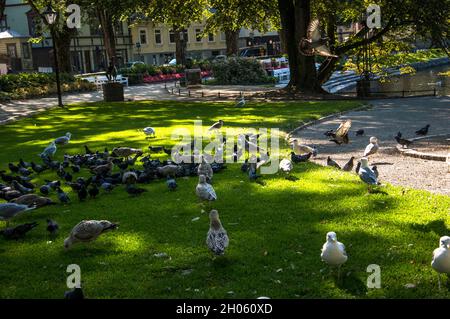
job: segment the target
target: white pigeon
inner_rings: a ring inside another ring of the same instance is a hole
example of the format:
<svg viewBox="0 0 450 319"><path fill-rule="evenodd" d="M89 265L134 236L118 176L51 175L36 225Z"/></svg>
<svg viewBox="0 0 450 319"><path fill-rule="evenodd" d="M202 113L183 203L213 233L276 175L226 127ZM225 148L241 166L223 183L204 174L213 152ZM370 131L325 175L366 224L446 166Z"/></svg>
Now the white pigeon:
<svg viewBox="0 0 450 319"><path fill-rule="evenodd" d="M74 227L71 232L68 238L64 239L64 247L67 249L74 244L78 242L88 242L93 241L99 237L103 233L109 230L117 229L118 225L110 222L106 220L83 220Z"/></svg>
<svg viewBox="0 0 450 319"><path fill-rule="evenodd" d="M450 236L444 236L440 238L440 247L435 249L433 252L433 259L431 263L432 268L438 273L438 279L439 289L441 289L441 277L440 279L442 273L450 274Z"/></svg>
<svg viewBox="0 0 450 319"><path fill-rule="evenodd" d="M284 158L286 159L281 160L279 164L279 168L284 172L286 173L290 173L292 171L293 167L293 166L292 162L288 159Z"/></svg>
<svg viewBox="0 0 450 319"><path fill-rule="evenodd" d="M52 141L44 150L39 156L42 158L50 157L52 156L56 153L57 149L56 145L54 141Z"/></svg>
<svg viewBox="0 0 450 319"><path fill-rule="evenodd" d="M312 153L313 157L317 155L317 149L314 147L309 146L304 144L299 144L298 140L296 139L295 138L292 142L292 148L295 154L297 155L301 155L305 154Z"/></svg>
<svg viewBox="0 0 450 319"><path fill-rule="evenodd" d="M322 247L321 256L321 260L332 266L338 266L340 271L340 266L346 262L348 258L345 248L344 244L338 241L337 242L337 237L335 232L328 232L326 236L326 241ZM339 270L338 272L338 279L339 277Z"/></svg>
<svg viewBox="0 0 450 319"><path fill-rule="evenodd" d="M213 201L217 199L217 196L212 185L208 184L206 181L206 176L204 175L200 175L199 178L199 182L196 188L196 195L202 200L209 201Z"/></svg>
<svg viewBox="0 0 450 319"><path fill-rule="evenodd" d="M63 136L59 137L54 140L54 143L58 145L64 145L68 144L71 138L72 134L69 132L67 132L65 136Z"/></svg>
<svg viewBox="0 0 450 319"><path fill-rule="evenodd" d="M378 153L377 152L379 148L378 141L376 137L371 137L369 141L369 144L366 146L363 157L367 157L376 153Z"/></svg>
<svg viewBox="0 0 450 319"><path fill-rule="evenodd" d="M245 98L244 100L244 96L242 96L240 100L239 100L235 106L236 107L244 107L246 103Z"/></svg>
<svg viewBox="0 0 450 319"><path fill-rule="evenodd" d="M155 137L155 132L154 128L150 127L145 127L143 130L144 134L148 137Z"/></svg>
<svg viewBox="0 0 450 319"><path fill-rule="evenodd" d="M229 239L226 231L223 227L219 218L218 210L211 210L209 215L210 221L210 226L209 230L207 234L206 241L208 248L216 255L223 255L225 251L229 244Z"/></svg>

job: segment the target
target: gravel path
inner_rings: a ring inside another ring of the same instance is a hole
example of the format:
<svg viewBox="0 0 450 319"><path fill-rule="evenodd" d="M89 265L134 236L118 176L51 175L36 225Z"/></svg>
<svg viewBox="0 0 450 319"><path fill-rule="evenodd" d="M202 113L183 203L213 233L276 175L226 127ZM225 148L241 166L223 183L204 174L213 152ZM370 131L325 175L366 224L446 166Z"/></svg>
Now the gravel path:
<svg viewBox="0 0 450 319"><path fill-rule="evenodd" d="M426 160L403 156L396 150L396 143L393 137L400 130L405 138L415 137L414 131L427 124L431 125L429 132L430 135L450 133L450 97L436 97L383 100L371 101L372 107L367 110L350 112L343 115L306 128L295 133L294 137L299 137L302 143L317 145L319 154L313 161L325 165L327 156L331 156L335 160L342 165L352 156L360 158L371 135L379 139L380 151L370 158L370 163L378 166L381 182L388 182L397 185L426 190L435 193L450 195L450 176L449 163ZM352 127L350 133L350 144L339 146L327 139L323 133L330 129L336 129L341 121L347 119L352 119ZM361 128L365 130L365 135L361 137L355 137L355 131Z"/></svg>

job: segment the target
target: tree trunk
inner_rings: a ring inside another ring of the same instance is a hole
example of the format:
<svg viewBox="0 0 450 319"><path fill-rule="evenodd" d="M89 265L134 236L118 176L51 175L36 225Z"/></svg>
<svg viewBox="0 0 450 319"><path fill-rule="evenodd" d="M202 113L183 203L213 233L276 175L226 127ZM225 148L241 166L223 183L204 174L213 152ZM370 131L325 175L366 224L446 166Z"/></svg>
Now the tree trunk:
<svg viewBox="0 0 450 319"><path fill-rule="evenodd" d="M70 73L73 71L72 69L70 52L70 48L71 40L74 34L74 31L64 26L62 30L55 32L55 41L54 45L55 45L57 49L58 61L59 68L61 73Z"/></svg>
<svg viewBox="0 0 450 319"><path fill-rule="evenodd" d="M173 29L174 31L174 36L176 48L176 60L177 64L186 66L186 42L183 36L184 41L183 39L182 41L180 34L183 30L177 27L175 25Z"/></svg>
<svg viewBox="0 0 450 319"><path fill-rule="evenodd" d="M6 2L6 0L0 0L0 21L4 20L3 19L4 13Z"/></svg>
<svg viewBox="0 0 450 319"><path fill-rule="evenodd" d="M282 28L284 35L289 62L290 72L290 81L288 85L288 90L299 91L306 93L322 93L324 92L318 82L315 64L315 60L313 56L305 56L301 54L298 49L298 44L302 38L306 37L311 14L310 0L279 0L278 5L280 13Z"/></svg>
<svg viewBox="0 0 450 319"><path fill-rule="evenodd" d="M233 55L237 56L238 54L238 44L239 34L239 30L236 31L232 30L227 30L225 31L226 43L226 55L229 56Z"/></svg>
<svg viewBox="0 0 450 319"><path fill-rule="evenodd" d="M107 55L107 60L112 62L116 65L116 47L114 27L112 18L105 9L98 7L98 14L103 33L104 43Z"/></svg>
<svg viewBox="0 0 450 319"><path fill-rule="evenodd" d="M280 39L280 44L281 54L287 54L287 49L286 44L285 33L281 28L278 32Z"/></svg>

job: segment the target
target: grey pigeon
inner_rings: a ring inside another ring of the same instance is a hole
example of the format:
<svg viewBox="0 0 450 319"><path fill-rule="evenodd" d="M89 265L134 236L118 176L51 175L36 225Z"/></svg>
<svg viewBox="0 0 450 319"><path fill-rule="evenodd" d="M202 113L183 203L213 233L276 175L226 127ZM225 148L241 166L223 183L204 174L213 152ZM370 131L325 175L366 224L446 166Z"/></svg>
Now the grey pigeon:
<svg viewBox="0 0 450 319"><path fill-rule="evenodd" d="M225 251L229 244L229 239L226 231L223 227L219 218L218 210L211 210L209 215L210 221L210 228L207 234L206 242L209 249L216 255L223 255Z"/></svg>
<svg viewBox="0 0 450 319"><path fill-rule="evenodd" d="M58 231L59 229L59 225L54 221L50 219L47 219L47 230L51 235L55 235Z"/></svg>
<svg viewBox="0 0 450 319"><path fill-rule="evenodd" d="M334 159L333 161L329 155L327 158L327 166L336 167L334 168L340 169L341 169L341 168L338 163L334 161Z"/></svg>
<svg viewBox="0 0 450 319"><path fill-rule="evenodd" d="M201 200L208 201L213 201L217 199L217 196L212 185L211 185L206 182L206 176L204 175L200 175L199 177L199 181L196 187L196 194Z"/></svg>
<svg viewBox="0 0 450 319"><path fill-rule="evenodd" d="M235 107L236 107L240 108L245 106L246 102L244 98L244 96L242 96L240 100L236 103Z"/></svg>
<svg viewBox="0 0 450 319"><path fill-rule="evenodd" d="M0 233L5 239L12 240L12 239L17 240L24 237L26 233L33 229L34 228L39 224L35 222L31 223L28 223L19 225L15 227L9 228L4 229L6 230L0 231Z"/></svg>
<svg viewBox="0 0 450 319"><path fill-rule="evenodd" d="M59 137L54 140L54 143L58 145L63 145L68 144L71 138L71 133L69 132L67 132L65 136L63 136Z"/></svg>
<svg viewBox="0 0 450 319"><path fill-rule="evenodd" d="M222 127L224 123L223 120L219 120L219 121L213 124L208 130L209 131L216 130L220 130Z"/></svg>
<svg viewBox="0 0 450 319"><path fill-rule="evenodd" d="M169 190L171 191L175 191L177 187L177 184L175 179L171 177L168 177L166 183L168 187Z"/></svg>
<svg viewBox="0 0 450 319"><path fill-rule="evenodd" d="M49 146L48 145L40 155L41 158L48 158L54 156L55 152L56 154L57 148L55 142L51 142Z"/></svg>
<svg viewBox="0 0 450 319"><path fill-rule="evenodd" d="M30 207L26 205L19 204L13 203L0 203L0 220L5 221L6 221L8 226L8 224L10 219L11 219L19 214L24 212L27 211L32 210L36 208L36 206L32 206Z"/></svg>
<svg viewBox="0 0 450 319"><path fill-rule="evenodd" d="M349 172L352 171L354 164L354 157L352 156L348 162L343 166L342 170L345 171Z"/></svg>
<svg viewBox="0 0 450 319"><path fill-rule="evenodd" d="M58 187L57 190L57 196L60 202L66 204L64 203L68 203L70 202L70 198L69 197L62 189Z"/></svg>

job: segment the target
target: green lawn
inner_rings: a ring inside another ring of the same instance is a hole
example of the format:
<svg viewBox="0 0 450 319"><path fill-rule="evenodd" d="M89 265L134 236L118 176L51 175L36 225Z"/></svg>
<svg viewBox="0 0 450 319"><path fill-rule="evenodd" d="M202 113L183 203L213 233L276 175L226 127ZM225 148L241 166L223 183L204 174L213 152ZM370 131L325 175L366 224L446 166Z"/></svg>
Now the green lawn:
<svg viewBox="0 0 450 319"><path fill-rule="evenodd" d="M388 195L376 194L367 195L366 188L356 175L310 164L296 164L294 174L300 181L291 182L278 175L265 176L266 186L250 183L236 163L213 177L218 199L214 204L230 237L230 246L224 257L213 259L205 244L205 237L209 226L207 214L202 213L195 194L196 178L179 179L177 192L169 192L163 180L145 185L149 192L131 199L121 186L109 194L101 194L97 199L79 203L74 193L69 193L73 203L43 208L17 218L12 224L34 221L41 222L39 227L17 242L0 239L0 298L61 298L66 288L66 266L73 263L80 265L85 294L89 298L252 298L264 295L273 298L403 298L450 297L449 289L437 290L437 277L430 266L431 254L441 236L450 234L449 197L433 195L424 191L406 190L403 195L402 188L387 186ZM289 131L302 121L359 106L356 102L249 103L244 109L233 108L232 104L173 102L108 103L90 104L53 110L0 127L0 168L6 169L8 161L17 161L21 156L27 161L38 160L37 155L52 139L71 131L74 141L58 150L58 157L83 151L83 145L100 150L120 145L146 148L148 143L137 129L153 125L158 135L152 144L174 144L170 139L172 129L179 127L191 128L193 120L203 119L205 128L220 118L238 133L241 127L276 127ZM73 226L83 219L107 219L121 224L118 230L104 235L91 244L78 244L68 251L63 249L63 241ZM338 239L346 244L349 259L342 269L342 281L338 283L320 260L320 251L327 231L337 231ZM378 264L381 268L381 289L366 289L367 276L366 269L369 264ZM60 235L51 242L45 230L45 220L48 216L60 223ZM47 173L33 181L56 177L56 173ZM156 258L153 254L166 252L171 258ZM405 289L404 284L416 284L415 289Z"/></svg>

